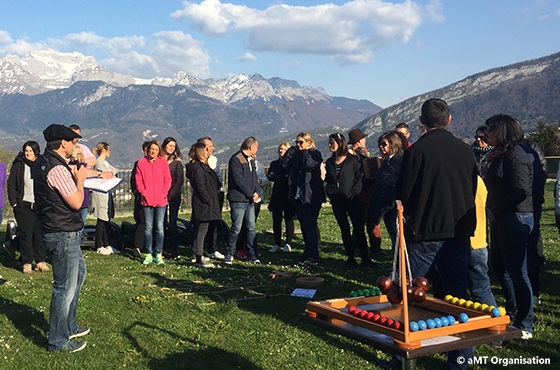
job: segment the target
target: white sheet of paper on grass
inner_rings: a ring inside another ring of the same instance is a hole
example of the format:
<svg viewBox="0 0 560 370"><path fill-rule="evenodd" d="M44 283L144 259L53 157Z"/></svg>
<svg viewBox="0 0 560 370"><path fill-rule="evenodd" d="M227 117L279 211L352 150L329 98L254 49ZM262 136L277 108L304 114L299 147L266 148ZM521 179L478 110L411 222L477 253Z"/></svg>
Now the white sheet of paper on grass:
<svg viewBox="0 0 560 370"><path fill-rule="evenodd" d="M317 290L315 289L309 289L298 288L294 289L291 295L291 296L298 297L309 298L313 298Z"/></svg>

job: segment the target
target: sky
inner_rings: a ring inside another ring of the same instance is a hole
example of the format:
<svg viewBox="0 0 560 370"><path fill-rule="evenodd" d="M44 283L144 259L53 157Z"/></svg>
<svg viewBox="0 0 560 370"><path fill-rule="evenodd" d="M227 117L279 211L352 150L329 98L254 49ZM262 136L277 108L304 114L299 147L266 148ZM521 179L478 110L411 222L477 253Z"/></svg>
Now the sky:
<svg viewBox="0 0 560 370"><path fill-rule="evenodd" d="M140 78L171 77L180 70L202 79L211 78L218 79L241 74L259 74L266 78L278 77L297 81L301 86L322 87L329 95L368 100L384 108L420 94L443 87L479 72L560 52L560 0L428 0L424 1L348 0L271 1L267 0L203 0L191 1L157 0L67 0L47 1L25 0L0 0L0 58L10 54L22 57L33 50L52 49L62 52L78 52L95 58L99 64L113 71Z"/></svg>

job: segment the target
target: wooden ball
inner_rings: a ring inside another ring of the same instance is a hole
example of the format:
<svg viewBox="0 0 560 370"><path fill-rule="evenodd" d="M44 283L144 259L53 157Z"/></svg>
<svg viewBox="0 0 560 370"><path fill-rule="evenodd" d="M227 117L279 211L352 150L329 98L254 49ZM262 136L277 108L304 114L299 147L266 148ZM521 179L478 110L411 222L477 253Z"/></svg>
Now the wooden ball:
<svg viewBox="0 0 560 370"><path fill-rule="evenodd" d="M392 289L387 292L387 298L389 302L393 304L397 304L401 303L402 299L402 297L400 291L394 287Z"/></svg>
<svg viewBox="0 0 560 370"><path fill-rule="evenodd" d="M421 287L415 287L413 290L413 294L412 292L414 302L419 303L421 303L425 301L426 297L426 291Z"/></svg>
<svg viewBox="0 0 560 370"><path fill-rule="evenodd" d="M387 294L387 292L389 292L393 285L392 281L389 277L385 276L380 276L377 280L377 284L382 293Z"/></svg>
<svg viewBox="0 0 560 370"><path fill-rule="evenodd" d="M428 290L430 286L429 282L425 277L419 276L421 277L416 277L413 281L413 286L418 287L420 287L425 290L423 291L428 291Z"/></svg>

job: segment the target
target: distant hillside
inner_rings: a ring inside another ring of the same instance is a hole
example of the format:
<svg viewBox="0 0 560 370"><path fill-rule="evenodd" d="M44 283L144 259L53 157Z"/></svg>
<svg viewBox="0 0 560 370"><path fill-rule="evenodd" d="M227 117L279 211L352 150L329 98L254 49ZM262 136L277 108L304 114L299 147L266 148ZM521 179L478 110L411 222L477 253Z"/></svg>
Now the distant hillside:
<svg viewBox="0 0 560 370"><path fill-rule="evenodd" d="M372 144L381 133L394 128L397 123L404 122L409 123L414 139L419 136L418 129L420 110L422 103L429 98L442 98L448 102L453 119L448 129L459 137L471 140L477 127L484 124L487 118L499 113L508 114L520 120L525 131L533 131L539 119L554 125L560 117L560 52L549 56L494 69L479 73L447 86L409 99L380 111L356 125L370 135Z"/></svg>

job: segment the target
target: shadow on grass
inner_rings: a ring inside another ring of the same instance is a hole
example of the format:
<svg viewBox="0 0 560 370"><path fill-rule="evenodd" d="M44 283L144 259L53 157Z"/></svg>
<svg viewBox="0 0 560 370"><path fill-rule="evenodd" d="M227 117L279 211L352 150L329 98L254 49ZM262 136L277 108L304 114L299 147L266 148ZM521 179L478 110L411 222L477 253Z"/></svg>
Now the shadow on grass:
<svg viewBox="0 0 560 370"><path fill-rule="evenodd" d="M152 325L137 321L124 329L123 334L135 349L145 357L149 357L149 351L143 348L132 332L137 329L147 329L151 331L156 331L173 338L181 342L196 348L196 350L187 349L181 353L174 353L162 358L152 358L149 362L150 368L157 370L161 369L170 370L176 369L181 370L186 368L196 370L201 369L261 369L245 358L239 355L219 348L207 346L194 339L181 336L171 331Z"/></svg>
<svg viewBox="0 0 560 370"><path fill-rule="evenodd" d="M0 312L6 316L7 320L11 321L15 329L19 331L23 337L27 338L38 347L46 348L47 342L46 331L48 327L48 323L45 319L44 313L37 311L35 308L17 303L11 300L0 297Z"/></svg>

